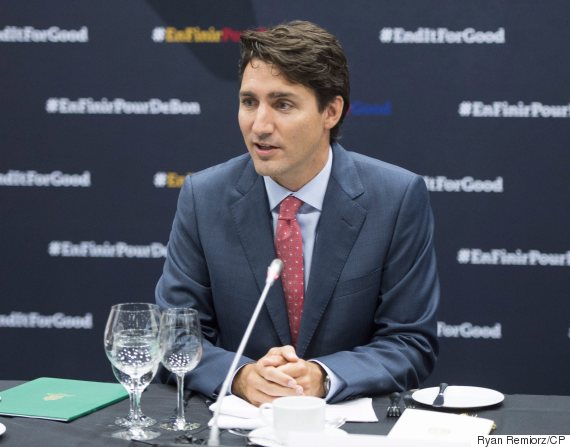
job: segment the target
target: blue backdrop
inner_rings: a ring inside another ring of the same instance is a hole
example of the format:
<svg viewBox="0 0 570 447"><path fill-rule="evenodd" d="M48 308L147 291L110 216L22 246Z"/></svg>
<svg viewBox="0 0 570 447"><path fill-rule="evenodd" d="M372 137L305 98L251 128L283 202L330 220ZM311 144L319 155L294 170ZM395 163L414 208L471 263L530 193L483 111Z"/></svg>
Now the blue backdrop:
<svg viewBox="0 0 570 447"><path fill-rule="evenodd" d="M436 240L442 292L439 326L442 356L430 381L493 387L507 393L570 393L570 238L569 192L570 94L570 5L567 1L494 0L364 1L206 1L172 0L28 1L0 0L0 331L1 349L0 379L27 379L44 375L114 381L101 341L110 305L127 301L153 301L154 286L160 274L179 189L184 176L246 151L237 124L237 41L242 30L300 18L316 22L338 36L349 58L352 83L352 108L343 127L343 146L407 168L424 176L431 195L437 225Z"/></svg>

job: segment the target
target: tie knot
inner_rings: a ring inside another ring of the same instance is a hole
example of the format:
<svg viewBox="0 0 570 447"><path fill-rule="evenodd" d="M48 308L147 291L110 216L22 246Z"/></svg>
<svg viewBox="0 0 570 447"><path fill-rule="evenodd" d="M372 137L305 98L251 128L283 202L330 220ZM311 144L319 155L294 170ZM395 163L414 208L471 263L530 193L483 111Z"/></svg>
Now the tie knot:
<svg viewBox="0 0 570 447"><path fill-rule="evenodd" d="M292 196L287 196L280 204L279 219L291 220L295 219L297 213L299 209L303 202L296 197Z"/></svg>

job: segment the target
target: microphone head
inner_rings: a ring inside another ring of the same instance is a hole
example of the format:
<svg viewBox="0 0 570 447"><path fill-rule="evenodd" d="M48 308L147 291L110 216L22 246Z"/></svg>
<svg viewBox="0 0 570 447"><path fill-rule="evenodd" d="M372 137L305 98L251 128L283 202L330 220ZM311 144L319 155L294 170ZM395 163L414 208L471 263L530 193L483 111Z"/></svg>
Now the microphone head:
<svg viewBox="0 0 570 447"><path fill-rule="evenodd" d="M284 265L282 261L277 258L273 260L268 268L267 275L267 281L273 283L280 275L283 269Z"/></svg>

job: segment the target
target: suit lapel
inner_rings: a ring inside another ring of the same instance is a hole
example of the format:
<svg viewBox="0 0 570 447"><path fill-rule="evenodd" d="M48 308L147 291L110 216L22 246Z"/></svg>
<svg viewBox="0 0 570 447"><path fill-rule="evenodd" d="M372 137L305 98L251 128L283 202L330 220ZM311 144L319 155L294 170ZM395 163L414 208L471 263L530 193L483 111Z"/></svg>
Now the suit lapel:
<svg viewBox="0 0 570 447"><path fill-rule="evenodd" d="M258 295L264 289L266 279L267 268L276 255L274 246L273 227L271 213L268 207L268 200L263 179L256 173L250 160L247 164L236 186L236 199L231 207L231 211L235 227L251 270L254 274L258 289ZM276 331L283 345L291 343L287 313L281 282L276 282L270 290L266 299L265 304Z"/></svg>
<svg viewBox="0 0 570 447"><path fill-rule="evenodd" d="M353 199L365 192L353 161L342 147L336 144L332 147L334 151L333 166L323 204L323 209L318 225L308 287L305 294L303 313L297 345L297 354L302 357L307 349L312 338L331 298L349 254L359 234L366 217L366 211Z"/></svg>

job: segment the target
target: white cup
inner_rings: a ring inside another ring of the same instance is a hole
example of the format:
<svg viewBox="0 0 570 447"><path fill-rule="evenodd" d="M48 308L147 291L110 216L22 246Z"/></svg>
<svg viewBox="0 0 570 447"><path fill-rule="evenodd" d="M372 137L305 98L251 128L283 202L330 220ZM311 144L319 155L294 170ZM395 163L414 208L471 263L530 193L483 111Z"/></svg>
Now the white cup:
<svg viewBox="0 0 570 447"><path fill-rule="evenodd" d="M260 413L263 420L267 423L273 426L274 433L278 441L286 444L289 432L322 432L325 428L325 400L320 398L307 396L291 396L278 398L271 403L262 404L260 407Z"/></svg>

